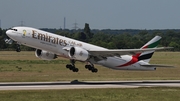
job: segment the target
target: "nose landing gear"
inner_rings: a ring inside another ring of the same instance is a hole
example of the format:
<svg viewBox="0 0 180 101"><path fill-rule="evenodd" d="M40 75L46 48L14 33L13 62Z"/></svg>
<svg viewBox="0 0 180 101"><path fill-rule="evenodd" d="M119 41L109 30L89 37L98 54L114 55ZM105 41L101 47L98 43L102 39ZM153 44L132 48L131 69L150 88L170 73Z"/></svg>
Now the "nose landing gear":
<svg viewBox="0 0 180 101"><path fill-rule="evenodd" d="M17 43L16 52L20 52L21 51L19 43L18 45Z"/></svg>

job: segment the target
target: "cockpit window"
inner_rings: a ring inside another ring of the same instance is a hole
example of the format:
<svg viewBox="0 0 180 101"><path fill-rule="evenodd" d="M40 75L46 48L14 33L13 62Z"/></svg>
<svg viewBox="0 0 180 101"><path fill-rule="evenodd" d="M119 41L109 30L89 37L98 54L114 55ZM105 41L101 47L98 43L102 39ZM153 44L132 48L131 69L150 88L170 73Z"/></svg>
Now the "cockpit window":
<svg viewBox="0 0 180 101"><path fill-rule="evenodd" d="M10 28L10 30L18 31L16 30L18 29L14 29Z"/></svg>

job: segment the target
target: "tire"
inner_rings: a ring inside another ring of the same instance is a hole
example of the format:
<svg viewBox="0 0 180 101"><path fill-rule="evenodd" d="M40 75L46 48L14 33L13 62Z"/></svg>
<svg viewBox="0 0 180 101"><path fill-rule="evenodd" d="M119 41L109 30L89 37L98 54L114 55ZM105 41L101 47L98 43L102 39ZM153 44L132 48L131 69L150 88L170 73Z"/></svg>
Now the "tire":
<svg viewBox="0 0 180 101"><path fill-rule="evenodd" d="M94 68L92 70L93 73L97 73L98 71L98 69Z"/></svg>
<svg viewBox="0 0 180 101"><path fill-rule="evenodd" d="M67 64L66 67L67 68L72 68L72 65L71 64Z"/></svg>
<svg viewBox="0 0 180 101"><path fill-rule="evenodd" d="M80 70L78 68L74 68L73 71L74 72L78 72Z"/></svg>

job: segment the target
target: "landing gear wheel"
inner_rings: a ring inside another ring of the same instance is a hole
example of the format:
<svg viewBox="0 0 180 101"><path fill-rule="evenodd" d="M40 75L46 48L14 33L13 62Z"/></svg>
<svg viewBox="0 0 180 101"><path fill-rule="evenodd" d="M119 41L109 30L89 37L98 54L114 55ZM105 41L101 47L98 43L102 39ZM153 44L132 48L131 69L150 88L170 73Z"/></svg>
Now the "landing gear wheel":
<svg viewBox="0 0 180 101"><path fill-rule="evenodd" d="M92 73L97 73L98 71L98 69L93 66L95 65L85 65L85 68L88 69L88 70L94 72Z"/></svg>
<svg viewBox="0 0 180 101"><path fill-rule="evenodd" d="M21 45L17 44L16 52L20 52L21 51L20 46Z"/></svg>
<svg viewBox="0 0 180 101"><path fill-rule="evenodd" d="M85 65L85 68L88 69L90 65Z"/></svg>
<svg viewBox="0 0 180 101"><path fill-rule="evenodd" d="M97 73L98 71L98 69L94 68L91 70L93 73Z"/></svg>
<svg viewBox="0 0 180 101"><path fill-rule="evenodd" d="M74 72L78 72L80 70L78 68L74 68L73 71Z"/></svg>
<svg viewBox="0 0 180 101"><path fill-rule="evenodd" d="M88 70L92 71L93 67L89 67Z"/></svg>
<svg viewBox="0 0 180 101"><path fill-rule="evenodd" d="M89 70L92 70L93 67L90 65L85 65L85 68Z"/></svg>
<svg viewBox="0 0 180 101"><path fill-rule="evenodd" d="M76 68L74 64L75 64L75 60L70 60L71 64L67 64L66 67L67 68L70 70L72 70L74 72L78 72L79 70L80 69Z"/></svg>
<svg viewBox="0 0 180 101"><path fill-rule="evenodd" d="M68 65L67 63L66 68L71 68L73 66L69 64Z"/></svg>

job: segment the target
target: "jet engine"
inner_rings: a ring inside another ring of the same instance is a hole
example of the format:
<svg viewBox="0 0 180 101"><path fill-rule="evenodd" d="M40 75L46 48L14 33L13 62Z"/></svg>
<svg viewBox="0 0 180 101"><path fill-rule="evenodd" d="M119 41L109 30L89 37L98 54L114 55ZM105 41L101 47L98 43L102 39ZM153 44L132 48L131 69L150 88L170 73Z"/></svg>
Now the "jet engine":
<svg viewBox="0 0 180 101"><path fill-rule="evenodd" d="M82 48L78 47L71 47L68 54L70 55L68 56L72 59L80 60L81 61L86 61L89 57L89 55L88 51Z"/></svg>
<svg viewBox="0 0 180 101"><path fill-rule="evenodd" d="M37 57L44 60L52 60L58 57L57 56L56 54L43 50L37 49L36 49L35 53L36 57Z"/></svg>

